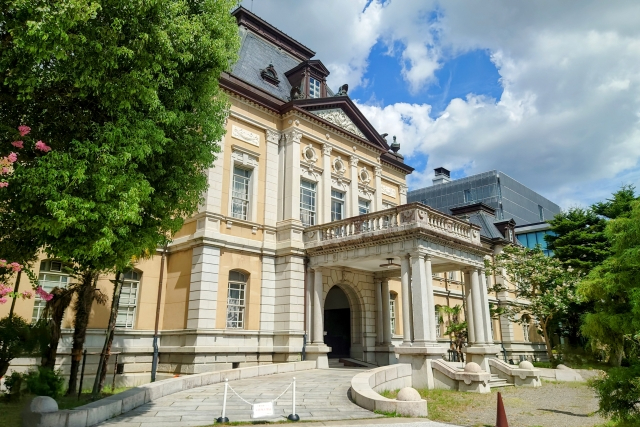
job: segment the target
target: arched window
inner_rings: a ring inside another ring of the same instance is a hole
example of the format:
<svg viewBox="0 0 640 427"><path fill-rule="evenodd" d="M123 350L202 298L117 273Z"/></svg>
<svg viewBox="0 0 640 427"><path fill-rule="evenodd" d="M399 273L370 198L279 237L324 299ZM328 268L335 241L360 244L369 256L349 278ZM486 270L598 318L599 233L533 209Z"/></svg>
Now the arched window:
<svg viewBox="0 0 640 427"><path fill-rule="evenodd" d="M228 291L227 310L227 328L244 328L246 301L246 297L247 275L235 270L229 273Z"/></svg>
<svg viewBox="0 0 640 427"><path fill-rule="evenodd" d="M136 270L132 270L124 273L124 280L119 301L116 322L116 327L130 329L134 328L137 308L137 303L142 272Z"/></svg>
<svg viewBox="0 0 640 427"><path fill-rule="evenodd" d="M530 342L530 336L529 332L530 332L531 319L529 315L525 314L522 317L521 325L522 323L524 341L526 342Z"/></svg>
<svg viewBox="0 0 640 427"><path fill-rule="evenodd" d="M436 338L441 338L442 334L442 326L440 320L441 313L440 312L441 307L437 304L435 307L435 319Z"/></svg>
<svg viewBox="0 0 640 427"><path fill-rule="evenodd" d="M62 262L53 260L46 260L41 262L39 276L38 280L40 285L45 291L50 292L56 287L66 287L69 282L69 275L63 272L63 266ZM35 322L39 320L46 305L46 301L45 301L36 295L32 315L32 321Z"/></svg>
<svg viewBox="0 0 640 427"><path fill-rule="evenodd" d="M394 292L390 292L390 305L389 310L390 310L391 332L392 334L396 334L396 318L397 308L396 304L397 300L397 294Z"/></svg>

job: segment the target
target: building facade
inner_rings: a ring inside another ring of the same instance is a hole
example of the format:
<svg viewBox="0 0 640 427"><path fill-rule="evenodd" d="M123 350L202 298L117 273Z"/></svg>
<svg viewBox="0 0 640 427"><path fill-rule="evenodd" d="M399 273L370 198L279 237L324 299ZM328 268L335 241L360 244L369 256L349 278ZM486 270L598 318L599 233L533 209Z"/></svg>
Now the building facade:
<svg viewBox="0 0 640 427"><path fill-rule="evenodd" d="M418 203L407 203L406 176L413 171L398 152L398 145L390 145L350 100L346 84L334 92L325 84L329 72L313 51L241 7L234 11L242 41L239 61L219 81L229 98L230 108L220 152L208 174L209 186L200 210L190 218L168 247L150 260L143 260L127 275L121 299L113 351L119 353L118 379L123 385L149 382L155 327L160 333L158 377L305 359L318 361L318 367L326 366L328 357L347 357L378 365L409 361L415 365L448 355L449 339L439 306L462 305L469 324L468 358L487 368L487 358L503 353L509 358L544 356L544 347L532 324L525 327L491 315L490 304L509 303L511 296L488 293L489 286L503 278L485 274L484 263L505 245L515 243L513 222L495 223L485 218L493 209L484 205L451 215ZM110 302L105 305L94 304L86 346L90 353L101 351ZM38 273L45 290L71 282L58 261L43 259ZM16 313L37 320L44 303L38 299L17 302ZM59 364L67 370L71 343L70 330L66 330L59 351ZM113 284L104 276L98 286L110 297ZM87 372L90 379L97 356L88 359ZM72 313L66 313L64 328L72 327ZM34 360L21 360L13 368L35 364Z"/></svg>

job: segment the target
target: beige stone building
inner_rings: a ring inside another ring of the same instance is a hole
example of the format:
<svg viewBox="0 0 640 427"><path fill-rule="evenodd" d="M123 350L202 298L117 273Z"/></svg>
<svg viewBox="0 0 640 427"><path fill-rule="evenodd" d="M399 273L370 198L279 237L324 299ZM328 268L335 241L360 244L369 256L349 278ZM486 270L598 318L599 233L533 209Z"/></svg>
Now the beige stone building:
<svg viewBox="0 0 640 427"><path fill-rule="evenodd" d="M410 361L415 365L433 358L449 358L450 341L437 307L462 305L470 325L467 357L485 367L487 358L544 357L544 346L532 322L528 327L491 316L490 305L518 303L511 294L493 295L486 291L498 277L485 275L484 262L506 244L514 243L512 223L497 224L484 206L469 206L452 217L420 204L406 204L406 176L412 172L395 145L373 128L349 97L345 86L334 92L326 85L327 69L311 50L241 7L235 11L242 42L239 61L220 80L231 104L220 154L208 173L209 185L204 204L174 237L163 256L160 250L152 259L141 261L127 276L120 303L113 351L118 354L118 378L125 383L148 383L151 369L154 329L159 327L159 377L305 359L319 361L319 366L326 366L328 357L344 357L379 365ZM101 351L109 310L109 304L93 306L86 348L91 354ZM42 260L38 272L43 287L65 286L70 280L56 260ZM37 299L17 302L16 313L28 319L38 319L45 302ZM59 351L61 367L69 366L71 331L66 329ZM468 221L470 214L484 218L503 237L488 237L482 227ZM105 277L98 286L111 296L111 278ZM87 377L94 371L95 355L88 360ZM37 363L33 360L18 360L13 368ZM67 313L64 328L71 328L73 315ZM9 309L0 305L0 317Z"/></svg>

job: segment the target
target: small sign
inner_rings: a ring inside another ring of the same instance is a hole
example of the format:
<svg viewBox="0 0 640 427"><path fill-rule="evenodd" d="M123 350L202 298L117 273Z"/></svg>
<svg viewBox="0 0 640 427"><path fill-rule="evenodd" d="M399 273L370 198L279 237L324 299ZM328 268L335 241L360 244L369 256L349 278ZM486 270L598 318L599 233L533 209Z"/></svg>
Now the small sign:
<svg viewBox="0 0 640 427"><path fill-rule="evenodd" d="M253 415L252 413L252 418L258 418L272 416L274 415L273 406L273 402L266 402L262 403L252 404Z"/></svg>

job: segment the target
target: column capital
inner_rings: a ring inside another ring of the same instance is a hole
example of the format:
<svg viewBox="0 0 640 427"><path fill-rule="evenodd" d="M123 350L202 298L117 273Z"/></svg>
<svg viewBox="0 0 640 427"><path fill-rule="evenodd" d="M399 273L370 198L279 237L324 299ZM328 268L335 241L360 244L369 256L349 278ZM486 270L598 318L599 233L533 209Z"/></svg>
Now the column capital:
<svg viewBox="0 0 640 427"><path fill-rule="evenodd" d="M294 128L290 128L290 129L284 132L283 134L287 143L292 142L296 143L300 143L301 138L303 133L299 130Z"/></svg>
<svg viewBox="0 0 640 427"><path fill-rule="evenodd" d="M357 156L351 155L350 158L350 166L353 167L357 167L359 160Z"/></svg>
<svg viewBox="0 0 640 427"><path fill-rule="evenodd" d="M322 148L323 155L327 156L331 156L330 155L332 151L332 146L328 145L329 144L324 144Z"/></svg>
<svg viewBox="0 0 640 427"><path fill-rule="evenodd" d="M381 177L382 175L382 167L378 165L377 164L374 168L374 173L376 177Z"/></svg>
<svg viewBox="0 0 640 427"><path fill-rule="evenodd" d="M274 129L267 128L265 131L266 135L266 141L269 143L278 144L281 136L280 132Z"/></svg>

